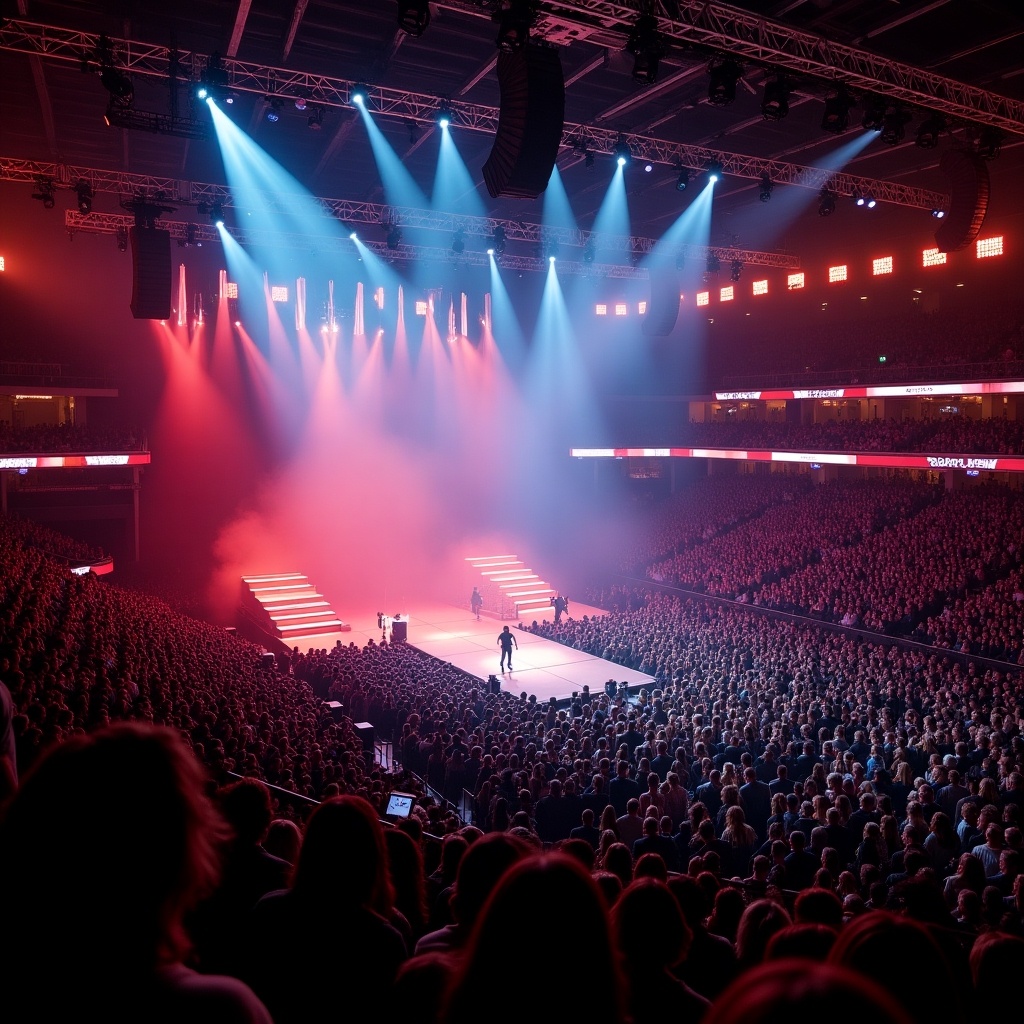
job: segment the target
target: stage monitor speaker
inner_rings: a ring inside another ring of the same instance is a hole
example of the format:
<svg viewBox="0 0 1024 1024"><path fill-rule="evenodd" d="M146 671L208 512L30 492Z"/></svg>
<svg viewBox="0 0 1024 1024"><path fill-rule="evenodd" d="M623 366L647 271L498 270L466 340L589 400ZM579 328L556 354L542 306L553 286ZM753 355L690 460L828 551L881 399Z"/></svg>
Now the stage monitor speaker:
<svg viewBox="0 0 1024 1024"><path fill-rule="evenodd" d="M496 674L490 674L487 679L488 693L494 695L500 695L501 691L501 683Z"/></svg>
<svg viewBox="0 0 1024 1024"><path fill-rule="evenodd" d="M403 620L397 620L392 622L392 631L391 638L392 642L406 642L408 637L408 623Z"/></svg>
<svg viewBox="0 0 1024 1024"><path fill-rule="evenodd" d="M375 739L375 732L373 724L368 722L361 722L357 723L353 723L353 728L365 754L373 755Z"/></svg>
<svg viewBox="0 0 1024 1024"><path fill-rule="evenodd" d="M649 272L650 284L650 297L642 324L642 333L647 337L667 337L675 327L680 306L679 273L674 267L651 267Z"/></svg>
<svg viewBox="0 0 1024 1024"><path fill-rule="evenodd" d="M972 244L979 234L987 212L990 193L990 181L988 169L984 161L976 155L963 150L951 149L945 152L940 161L940 169L950 178L951 190L949 208L935 233L935 240L939 250L946 253L960 250Z"/></svg>
<svg viewBox="0 0 1024 1024"><path fill-rule="evenodd" d="M166 320L170 318L172 278L171 265L170 232L159 229L135 226L130 229L133 265L133 288L130 306L133 317L139 319Z"/></svg>
<svg viewBox="0 0 1024 1024"><path fill-rule="evenodd" d="M499 120L492 150L483 168L483 177L491 197L536 198L545 190L558 154L564 121L565 101L564 77L557 48L528 45L519 51L498 53L497 71L500 93Z"/></svg>

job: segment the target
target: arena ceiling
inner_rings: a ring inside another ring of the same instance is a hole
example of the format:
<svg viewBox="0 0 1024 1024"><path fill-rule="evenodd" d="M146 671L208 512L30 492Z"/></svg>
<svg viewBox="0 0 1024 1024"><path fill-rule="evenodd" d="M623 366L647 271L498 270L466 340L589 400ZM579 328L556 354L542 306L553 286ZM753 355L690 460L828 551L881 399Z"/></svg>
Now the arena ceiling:
<svg viewBox="0 0 1024 1024"><path fill-rule="evenodd" d="M539 0L533 36L559 44L566 85L566 123L580 128L576 141L567 130L558 161L579 225L589 227L601 202L613 165L606 139L619 133L648 141L658 158L649 174L636 159L627 174L633 233L657 238L683 206L676 186L679 165L696 166L701 149L725 155L742 173L726 173L715 205L724 215L758 208L760 163L778 175L820 165L844 138L822 132L823 97L838 82L848 82L858 103L851 112L851 134L858 129L869 97L928 96L930 103L910 104L905 139L889 147L876 138L844 169L852 175L891 185L900 205L928 206L929 196L949 191L938 160L946 148L974 144L985 125L1002 127L1001 155L990 163L993 197L1014 200L1024 178L1024 10L1016 0L836 0L751 0L728 9L668 0L652 5L666 42L654 85L634 81L634 57L623 48L638 5L597 0ZM224 170L213 133L205 140L107 126L103 118L109 97L94 60L83 73L82 61L97 33L112 38L112 60L132 78L134 109L167 116L172 111L168 78L146 71L147 55L172 46L183 52L182 79L193 76L213 52L282 80L295 73L340 84L341 93L309 94L306 111L298 111L287 88L276 124L265 118L270 104L259 86L239 88L231 117L315 195L383 204L380 177L360 119L350 105L335 101L352 81L407 96L376 122L428 195L437 159L436 129L422 112L447 97L456 109L455 139L492 217L540 221L540 202L490 198L480 182L493 134L467 126L482 111L497 109L495 0L453 0L430 5L430 24L419 38L398 29L398 0L158 0L12 0L0 30L4 174L8 180L25 180L10 171L21 160L194 182L224 183ZM734 102L717 106L708 100L708 66L716 54L736 57L742 69ZM788 117L766 121L760 106L773 63L788 66L792 82ZM935 149L915 144L918 127L935 110L948 116ZM174 90L180 118L191 116L191 91L183 80ZM309 128L310 107L323 106L322 125ZM859 53L864 66L836 62ZM595 152L590 167L580 141ZM911 82L904 64L922 73ZM745 244L735 235L717 244Z"/></svg>

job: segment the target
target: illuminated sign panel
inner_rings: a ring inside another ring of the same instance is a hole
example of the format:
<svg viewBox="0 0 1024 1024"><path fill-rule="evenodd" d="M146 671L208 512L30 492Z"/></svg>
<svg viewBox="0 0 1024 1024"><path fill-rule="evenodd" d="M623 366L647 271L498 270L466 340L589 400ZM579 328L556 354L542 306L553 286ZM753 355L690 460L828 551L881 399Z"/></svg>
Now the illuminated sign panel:
<svg viewBox="0 0 1024 1024"><path fill-rule="evenodd" d="M765 280L754 281L752 288L753 295L764 295L768 293L768 282L765 278Z"/></svg>
<svg viewBox="0 0 1024 1024"><path fill-rule="evenodd" d="M872 272L874 276L884 275L893 273L893 257L890 256L872 260Z"/></svg>
<svg viewBox="0 0 1024 1024"><path fill-rule="evenodd" d="M848 280L848 269L847 265L839 265L837 266L832 266L828 268L828 279L829 283L836 283Z"/></svg>
<svg viewBox="0 0 1024 1024"><path fill-rule="evenodd" d="M721 287L720 292L720 301L723 302L732 301L734 297L734 287L730 285Z"/></svg>
<svg viewBox="0 0 1024 1024"><path fill-rule="evenodd" d="M787 286L789 290L794 290L803 289L805 286L805 275L802 271L798 273L790 274L787 278Z"/></svg>
<svg viewBox="0 0 1024 1024"><path fill-rule="evenodd" d="M941 251L937 248L923 250L922 255L922 263L923 267L942 265L947 264L947 254Z"/></svg>
<svg viewBox="0 0 1024 1024"><path fill-rule="evenodd" d="M696 298L697 306L705 306L709 305L709 300L710 294L707 290L702 292L698 292Z"/></svg>
<svg viewBox="0 0 1024 1024"><path fill-rule="evenodd" d="M976 243L976 258L981 259L1001 255L1004 253L1003 236L996 236L983 239L978 239Z"/></svg>

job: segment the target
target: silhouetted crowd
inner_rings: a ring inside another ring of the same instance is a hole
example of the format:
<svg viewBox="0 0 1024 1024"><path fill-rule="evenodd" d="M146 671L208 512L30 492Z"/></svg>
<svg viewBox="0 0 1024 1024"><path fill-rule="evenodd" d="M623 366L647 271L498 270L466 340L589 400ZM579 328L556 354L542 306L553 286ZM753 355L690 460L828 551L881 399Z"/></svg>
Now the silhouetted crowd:
<svg viewBox="0 0 1024 1024"><path fill-rule="evenodd" d="M139 432L129 427L89 425L77 426L71 424L23 426L15 427L6 422L0 422L0 454L33 452L41 453L92 452L102 451L111 452L136 451L145 449L144 442Z"/></svg>

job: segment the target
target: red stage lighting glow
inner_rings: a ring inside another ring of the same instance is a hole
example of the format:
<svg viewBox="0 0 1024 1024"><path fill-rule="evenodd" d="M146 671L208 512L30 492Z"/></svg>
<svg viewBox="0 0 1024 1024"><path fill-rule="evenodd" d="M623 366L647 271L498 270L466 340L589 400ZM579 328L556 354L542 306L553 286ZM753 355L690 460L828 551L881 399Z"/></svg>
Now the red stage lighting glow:
<svg viewBox="0 0 1024 1024"><path fill-rule="evenodd" d="M730 285L721 287L720 292L720 301L723 302L732 301L734 297L734 286Z"/></svg>
<svg viewBox="0 0 1024 1024"><path fill-rule="evenodd" d="M828 268L828 279L829 283L845 282L848 278L848 269L847 265L839 265L837 266L832 266Z"/></svg>
<svg viewBox="0 0 1024 1024"><path fill-rule="evenodd" d="M787 278L787 286L789 290L794 290L803 289L805 286L805 275L802 271L798 273L790 274Z"/></svg>
<svg viewBox="0 0 1024 1024"><path fill-rule="evenodd" d="M752 292L754 296L765 295L768 293L768 280L764 280L754 281L752 287Z"/></svg>
<svg viewBox="0 0 1024 1024"><path fill-rule="evenodd" d="M889 256L872 260L872 270L873 276L879 276L893 273L893 257Z"/></svg>
<svg viewBox="0 0 1024 1024"><path fill-rule="evenodd" d="M947 263L947 253L941 251L937 248L930 248L922 251L922 266L927 267L939 265L943 265Z"/></svg>
<svg viewBox="0 0 1024 1024"><path fill-rule="evenodd" d="M708 306L710 301L710 293L707 291L697 292L696 300L697 306Z"/></svg>
<svg viewBox="0 0 1024 1024"><path fill-rule="evenodd" d="M1003 255L1004 251L1003 236L996 236L983 239L978 239L976 243L976 258L979 259Z"/></svg>

